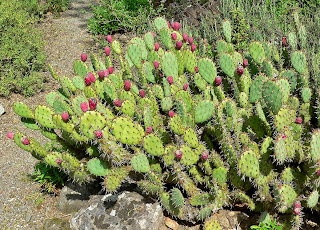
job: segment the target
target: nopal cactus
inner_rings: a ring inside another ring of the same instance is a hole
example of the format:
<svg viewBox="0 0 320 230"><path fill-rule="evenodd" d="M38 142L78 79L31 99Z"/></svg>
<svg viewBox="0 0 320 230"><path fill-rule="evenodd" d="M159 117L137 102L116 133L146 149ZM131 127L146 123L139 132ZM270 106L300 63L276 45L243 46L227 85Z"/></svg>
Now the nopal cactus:
<svg viewBox="0 0 320 230"><path fill-rule="evenodd" d="M125 180L133 181L148 194L156 196L168 213L177 218L190 221L206 220L205 229L222 229L217 220L210 218L213 213L236 202L245 204L253 211L266 211L270 213L292 213L292 221L286 226L301 227L303 209L319 210L319 195L320 129L316 129L314 112L305 54L299 50L283 57L289 65L282 64L270 54L270 50L279 54L277 47L268 43L251 42L248 51L241 54L235 51L231 42L230 21L223 21L223 29L226 39L217 41L217 61L204 57L200 58L191 46L195 41L191 37L169 28L166 20L160 17L154 21L157 37L150 33L130 39L125 54L119 42L108 37L111 47L104 58L90 54L91 64L77 59L74 64L74 76L70 78L58 76L50 66L51 75L62 85L58 92L51 92L46 97L48 106L40 105L33 111L24 103L14 103L14 109L28 128L39 130L52 141L43 146L35 139L19 132L15 133L13 138L17 145L52 167L56 167L67 173L75 182L84 183L103 177L105 192L114 193ZM176 39L185 42L177 48L171 33L176 33ZM112 61L119 59L120 65L114 73ZM68 113L68 120L60 115ZM296 203L301 205L297 211Z"/></svg>

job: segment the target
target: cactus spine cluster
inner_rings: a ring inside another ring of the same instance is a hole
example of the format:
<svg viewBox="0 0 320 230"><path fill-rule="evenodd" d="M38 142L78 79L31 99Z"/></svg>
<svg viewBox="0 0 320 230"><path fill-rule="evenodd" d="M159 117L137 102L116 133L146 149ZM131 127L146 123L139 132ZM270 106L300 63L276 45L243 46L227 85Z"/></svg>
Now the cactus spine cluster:
<svg viewBox="0 0 320 230"><path fill-rule="evenodd" d="M217 60L197 56L193 39L180 34L178 25L174 30L169 27L166 20L160 17L154 20L155 34L148 32L144 36L131 39L124 54L120 43L108 36L111 48L105 47L105 58L90 54L91 64L87 64L85 55L74 63L74 77L58 76L51 67L51 74L61 85L60 91L49 93L46 97L49 106L40 105L33 111L24 103L14 103L14 109L28 128L40 131L52 141L43 146L36 140L21 133L15 133L13 138L17 145L29 152L38 159L69 174L70 178L79 183L85 183L100 177L104 177L104 187L107 192L115 192L124 181L134 182L148 194L156 196L166 210L177 218L190 221L206 220L205 229L221 229L218 221L209 219L213 213L236 202L246 204L250 210L274 213L292 213L292 221L287 226L299 227L302 223L302 207L319 211L320 162L320 130L314 125L316 117L313 107L313 100L305 54L300 50L281 49L267 42L251 42L248 51L243 53L236 52L231 42L231 23L226 19L222 25L225 38L216 42ZM119 70L113 73L113 59L118 59L120 63ZM300 212L296 211L295 202L301 202Z"/></svg>

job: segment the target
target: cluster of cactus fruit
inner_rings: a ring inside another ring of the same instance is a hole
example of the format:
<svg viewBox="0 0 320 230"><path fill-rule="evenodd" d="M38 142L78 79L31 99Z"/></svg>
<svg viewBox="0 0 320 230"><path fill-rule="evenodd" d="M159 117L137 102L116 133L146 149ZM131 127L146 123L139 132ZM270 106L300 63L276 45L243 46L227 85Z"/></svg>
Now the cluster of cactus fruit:
<svg viewBox="0 0 320 230"><path fill-rule="evenodd" d="M48 106L40 105L33 111L24 103L14 103L14 110L21 118L22 123L31 129L39 130L51 141L43 146L35 139L19 132L7 135L20 147L30 152L36 158L67 173L75 182L84 183L103 177L103 186L107 192L115 192L124 181L135 183L146 193L156 197L167 212L176 218L189 221L205 221L204 229L222 229L217 220L209 217L219 209L238 203L246 204L251 210L259 212L265 211L272 215L276 213L292 213L291 222L287 223L288 228L302 226L302 208L319 210L320 162L320 129L316 129L319 110L316 103L320 94L312 88L305 53L294 48L278 47L267 42L251 42L248 51L242 53L236 52L231 42L231 23L225 19L222 24L224 38L216 42L217 57L215 61L205 57L197 57L197 47L192 37L180 33L180 24L176 22L171 25L162 17L153 20L156 33L148 32L142 37L133 37L124 52L118 41L113 41L111 36L106 37L111 47L106 47L104 57L90 56L91 64L87 65L87 54L81 54L81 60L74 61L74 77L59 76L50 68L51 75L61 84L60 90L46 95ZM113 73L113 62L118 59L120 63L117 73Z"/></svg>

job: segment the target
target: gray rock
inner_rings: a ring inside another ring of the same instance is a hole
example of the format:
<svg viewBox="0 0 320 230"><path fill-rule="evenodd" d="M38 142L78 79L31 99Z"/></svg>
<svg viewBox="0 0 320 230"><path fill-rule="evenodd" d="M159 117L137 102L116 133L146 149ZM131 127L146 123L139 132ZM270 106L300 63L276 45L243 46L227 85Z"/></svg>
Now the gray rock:
<svg viewBox="0 0 320 230"><path fill-rule="evenodd" d="M42 230L59 230L63 229L66 230L70 230L69 221L65 219L55 218L51 219L47 219L45 220L43 225L41 229Z"/></svg>
<svg viewBox="0 0 320 230"><path fill-rule="evenodd" d="M119 195L92 196L86 208L82 208L79 212L75 214L71 221L70 225L71 229L77 230L94 229L120 230L124 229L129 230L158 230L163 224L163 214L162 209L159 203L153 203L149 200L147 200L142 196L135 192L129 192L125 191Z"/></svg>
<svg viewBox="0 0 320 230"><path fill-rule="evenodd" d="M76 212L86 205L90 198L90 195L97 194L100 190L99 184L97 183L86 184L80 185L76 183L74 183L68 182L64 188L61 191L60 197L58 202L57 207L60 211L66 214L68 214Z"/></svg>
<svg viewBox="0 0 320 230"><path fill-rule="evenodd" d="M5 111L4 107L0 104L0 116L5 113Z"/></svg>

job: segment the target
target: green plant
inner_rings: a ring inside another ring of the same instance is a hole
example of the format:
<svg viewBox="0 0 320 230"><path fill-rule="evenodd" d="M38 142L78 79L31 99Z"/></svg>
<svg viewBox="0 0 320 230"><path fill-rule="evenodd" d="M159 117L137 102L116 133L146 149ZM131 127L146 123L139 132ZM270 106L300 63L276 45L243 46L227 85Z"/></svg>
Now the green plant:
<svg viewBox="0 0 320 230"><path fill-rule="evenodd" d="M271 221L264 223L259 224L259 226L254 225L249 228L252 230L282 230L281 226L277 226L276 220L273 222Z"/></svg>
<svg viewBox="0 0 320 230"><path fill-rule="evenodd" d="M231 42L232 30L230 21L223 20L222 29L225 40L219 39L216 43L217 54L215 60L198 56L194 44L183 43L182 47L176 48L175 36L182 41L181 33L169 28L165 19L159 17L154 20L154 29L157 34L149 32L129 40L125 54L120 43L107 36L111 46L105 48L105 58L90 54L91 64L77 59L74 64L75 77L58 76L50 66L51 75L60 83L61 87L58 92L51 92L46 97L49 106L40 105L33 111L24 103L18 102L14 104L14 110L28 128L39 130L51 140L44 148L36 139L17 131L12 138L18 146L31 153L34 157L51 166L61 170L78 183L85 183L104 177L103 186L108 193L115 193L125 179L134 182L146 193L156 197L167 212L179 219L190 221L205 221L204 229L221 229L219 222L210 216L218 210L236 203L245 204L250 210L258 212L266 211L265 216L277 214L284 229L301 227L303 223L302 209L319 210L320 165L319 92L311 87L306 57L303 52L280 47L273 43L253 41L249 45L249 50L242 53L237 52ZM283 213L292 213L290 222L280 219ZM121 63L114 74L114 62Z"/></svg>

